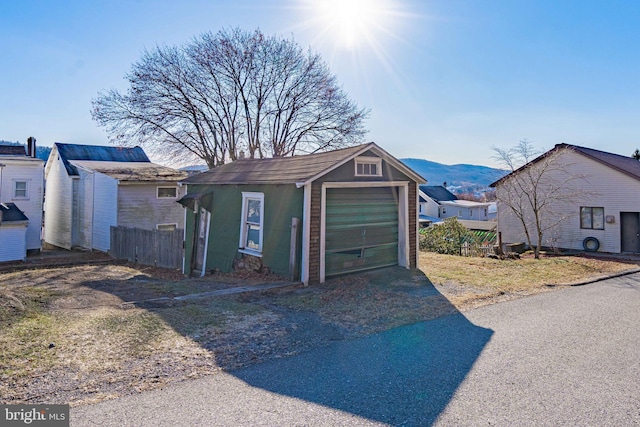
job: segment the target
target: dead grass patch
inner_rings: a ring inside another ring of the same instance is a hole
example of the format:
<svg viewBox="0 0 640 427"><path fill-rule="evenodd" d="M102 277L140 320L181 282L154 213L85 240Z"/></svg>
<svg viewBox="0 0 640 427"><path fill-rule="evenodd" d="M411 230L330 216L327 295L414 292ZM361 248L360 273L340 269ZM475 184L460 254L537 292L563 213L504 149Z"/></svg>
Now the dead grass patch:
<svg viewBox="0 0 640 427"><path fill-rule="evenodd" d="M497 260L489 258L465 257L438 254L430 252L420 252L420 268L442 294L459 310L464 310L537 293L552 291L556 287L570 285L600 278L638 268L638 261L590 258L592 257L544 255L537 260L527 253L520 259Z"/></svg>
<svg viewBox="0 0 640 427"><path fill-rule="evenodd" d="M614 273L618 273L638 267L637 263L614 260L607 260L573 256L544 256L538 260L531 257L526 257L516 260L499 260L487 258L462 257L425 252L420 252L420 265L422 270L434 284L439 285L452 282L481 289L492 289L510 292L534 289L550 285L568 285Z"/></svg>

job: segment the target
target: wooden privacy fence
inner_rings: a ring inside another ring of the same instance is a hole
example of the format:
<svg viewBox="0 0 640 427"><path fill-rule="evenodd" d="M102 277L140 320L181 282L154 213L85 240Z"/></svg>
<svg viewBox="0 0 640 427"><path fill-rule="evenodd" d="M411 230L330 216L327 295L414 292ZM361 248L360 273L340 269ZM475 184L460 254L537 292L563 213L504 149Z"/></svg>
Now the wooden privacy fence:
<svg viewBox="0 0 640 427"><path fill-rule="evenodd" d="M110 255L116 258L151 266L175 269L182 267L183 253L183 243L184 233L182 229L178 229L171 231L148 230L121 226L117 227L112 226L110 231L111 241Z"/></svg>

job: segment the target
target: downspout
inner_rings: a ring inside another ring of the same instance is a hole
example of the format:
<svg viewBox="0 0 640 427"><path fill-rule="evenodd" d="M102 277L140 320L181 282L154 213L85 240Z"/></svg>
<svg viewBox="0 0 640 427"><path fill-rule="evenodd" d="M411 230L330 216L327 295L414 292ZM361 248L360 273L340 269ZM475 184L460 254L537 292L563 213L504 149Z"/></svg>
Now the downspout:
<svg viewBox="0 0 640 427"><path fill-rule="evenodd" d="M7 165L0 163L0 202L2 202L2 185L3 183L2 176L3 168Z"/></svg>
<svg viewBox="0 0 640 427"><path fill-rule="evenodd" d="M311 183L304 183L303 210L303 220L302 241L301 280L305 286L309 285L310 267L309 268L310 245L311 211Z"/></svg>
<svg viewBox="0 0 640 427"><path fill-rule="evenodd" d="M207 256L209 241L210 224L211 220L211 214L209 211L205 210L206 214L206 226L205 243L203 252L203 262L202 269L200 275L200 277L204 277L206 269L207 260Z"/></svg>
<svg viewBox="0 0 640 427"><path fill-rule="evenodd" d="M183 206L184 215L183 216L183 248L182 267L182 271L183 275L187 273L185 273L186 261L186 249L187 227L187 207ZM188 190L188 186L187 188L186 186L183 194L186 194ZM183 183L178 183L178 187L182 187Z"/></svg>
<svg viewBox="0 0 640 427"><path fill-rule="evenodd" d="M96 187L95 178L95 174L96 173L92 172L92 193L91 195L92 199L92 203L91 220L92 228L90 238L91 239L89 243L91 253L93 250L94 231L95 227L95 213L96 209L95 200L95 193ZM111 247L111 242L109 238L110 245ZM110 228L109 233L110 235Z"/></svg>

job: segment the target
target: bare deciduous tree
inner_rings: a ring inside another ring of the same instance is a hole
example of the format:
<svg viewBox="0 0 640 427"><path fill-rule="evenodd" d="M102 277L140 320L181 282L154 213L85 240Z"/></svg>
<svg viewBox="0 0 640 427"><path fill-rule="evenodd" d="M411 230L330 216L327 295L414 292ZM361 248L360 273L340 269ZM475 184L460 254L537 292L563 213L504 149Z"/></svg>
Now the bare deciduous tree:
<svg viewBox="0 0 640 427"><path fill-rule="evenodd" d="M187 154L205 161L210 168L238 158L243 152L249 157L285 156L337 148L362 141L367 131L363 125L369 111L360 108L347 96L318 54L304 51L292 40L265 36L258 30L249 33L238 28L203 35L180 47L161 46L151 51L146 51L126 76L130 86L125 94L113 89L99 94L93 101L92 115L99 125L104 127L115 141L124 145L141 145L153 152L179 159Z"/></svg>
<svg viewBox="0 0 640 427"><path fill-rule="evenodd" d="M576 213L566 207L577 199L592 196L588 191L582 190L585 186L574 185L580 180L586 180L586 176L575 171L572 164L556 150L551 150L541 155L529 140L523 139L515 147L508 149L492 148L495 153L494 159L510 170L509 174L496 182L496 198L501 208L505 208L521 225L529 246L533 248L535 258L539 259L544 237L561 223Z"/></svg>

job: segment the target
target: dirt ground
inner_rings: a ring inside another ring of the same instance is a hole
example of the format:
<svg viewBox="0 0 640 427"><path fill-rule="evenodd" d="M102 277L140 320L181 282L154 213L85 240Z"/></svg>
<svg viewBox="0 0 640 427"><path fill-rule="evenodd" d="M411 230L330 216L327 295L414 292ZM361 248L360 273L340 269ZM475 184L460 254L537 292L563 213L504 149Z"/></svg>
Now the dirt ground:
<svg viewBox="0 0 640 427"><path fill-rule="evenodd" d="M184 278L179 272L116 262L91 254L77 257L72 266L66 262L32 265L27 269L0 268L0 403L58 403L85 404L163 386L169 383L212 374L222 369L229 370L274 358L285 357L339 340L350 339L397 326L457 313L465 309L521 296L517 293L498 292L450 282L434 285L422 271L391 268L372 273L331 280L322 285L306 287L292 283L273 290L178 301L174 297L267 282L286 282L283 277L254 274L218 274L197 279ZM553 287L539 286L534 292L550 291Z"/></svg>

